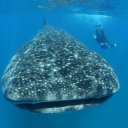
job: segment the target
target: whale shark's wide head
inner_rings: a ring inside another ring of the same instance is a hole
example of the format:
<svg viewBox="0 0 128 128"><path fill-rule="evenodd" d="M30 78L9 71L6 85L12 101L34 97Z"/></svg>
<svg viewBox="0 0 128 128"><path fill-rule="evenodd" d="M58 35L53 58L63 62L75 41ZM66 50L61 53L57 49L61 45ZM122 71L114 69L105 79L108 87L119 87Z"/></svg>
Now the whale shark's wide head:
<svg viewBox="0 0 128 128"><path fill-rule="evenodd" d="M70 35L62 30L58 30L50 27L46 27L43 31L39 32L35 38L34 38L20 49L13 57L10 62L5 71L2 78L2 87L4 95L6 98L17 106L21 108L27 109L36 112L47 113L58 112L81 109L86 107L95 105L99 104L103 102L110 97L119 89L119 83L117 78L113 70L105 60L101 56L85 47L85 46Z"/></svg>

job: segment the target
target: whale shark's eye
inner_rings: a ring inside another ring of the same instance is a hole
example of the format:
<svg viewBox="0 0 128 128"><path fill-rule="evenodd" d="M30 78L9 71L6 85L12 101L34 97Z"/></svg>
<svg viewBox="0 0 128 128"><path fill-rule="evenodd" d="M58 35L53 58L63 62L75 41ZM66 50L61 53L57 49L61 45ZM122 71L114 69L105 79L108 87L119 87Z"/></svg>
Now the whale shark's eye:
<svg viewBox="0 0 128 128"><path fill-rule="evenodd" d="M2 79L3 86L2 87L4 95L6 98L17 106L21 108L33 111L42 113L47 112L47 113L81 109L87 107L99 104L105 101L115 93L119 89L119 85L118 80L113 70L103 58L96 53L92 51L85 47L85 46L63 30L58 30L54 28L50 27L46 27L43 31L38 33L36 37L30 42L23 46L14 56L11 60L4 73Z"/></svg>

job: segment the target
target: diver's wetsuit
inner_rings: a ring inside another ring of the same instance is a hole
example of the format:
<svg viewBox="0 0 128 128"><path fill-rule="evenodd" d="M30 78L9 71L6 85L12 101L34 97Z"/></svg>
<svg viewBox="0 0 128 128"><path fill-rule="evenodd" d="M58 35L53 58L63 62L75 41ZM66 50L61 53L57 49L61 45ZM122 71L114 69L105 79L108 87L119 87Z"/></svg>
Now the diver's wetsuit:
<svg viewBox="0 0 128 128"><path fill-rule="evenodd" d="M94 35L95 40L99 43L101 47L105 49L113 47L116 47L116 44L110 44L106 37L102 28L100 25L97 25L96 28L96 35Z"/></svg>

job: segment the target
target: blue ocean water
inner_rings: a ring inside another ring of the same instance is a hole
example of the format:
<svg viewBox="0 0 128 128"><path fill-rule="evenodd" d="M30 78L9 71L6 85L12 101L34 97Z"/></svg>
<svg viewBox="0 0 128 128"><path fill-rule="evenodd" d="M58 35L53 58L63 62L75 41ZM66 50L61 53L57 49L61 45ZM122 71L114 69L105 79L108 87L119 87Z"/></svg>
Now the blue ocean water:
<svg viewBox="0 0 128 128"><path fill-rule="evenodd" d="M0 45L1 43L0 52L0 77L1 77L8 63L11 58L21 46L32 39L36 34L39 30L43 29L43 17L46 16L49 24L54 27L63 29L72 35L78 40L82 42L89 48L95 51L105 58L108 62L113 68L119 79L120 83L120 90L111 98L107 101L101 105L94 107L72 112L67 112L56 114L44 114L34 113L17 108L3 97L2 89L0 89L0 128L41 128L45 127L50 128L96 128L128 128L128 117L127 119L128 111L128 105L127 101L128 93L128 89L127 82L128 84L127 73L128 75L127 68L128 62L127 60L128 52L127 48L128 44L126 44L128 41L127 35L128 31L128 12L127 14L128 6L128 2L125 0L119 0L115 2L111 0L103 0L95 1L91 0L83 4L82 0L74 0L70 1L66 0L39 0L24 0L20 1L16 0L11 1L7 0L0 0ZM95 41L93 37L95 30L95 24L100 24L103 26L105 33L109 39L113 43L117 43L117 47L105 50L100 47Z"/></svg>

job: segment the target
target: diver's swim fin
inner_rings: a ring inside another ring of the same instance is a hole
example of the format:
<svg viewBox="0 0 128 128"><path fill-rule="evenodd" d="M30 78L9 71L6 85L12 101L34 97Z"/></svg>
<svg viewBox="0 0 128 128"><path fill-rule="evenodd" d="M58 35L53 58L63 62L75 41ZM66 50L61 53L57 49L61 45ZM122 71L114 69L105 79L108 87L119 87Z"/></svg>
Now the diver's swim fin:
<svg viewBox="0 0 128 128"><path fill-rule="evenodd" d="M117 46L116 42L115 44L112 44L111 47L116 47Z"/></svg>
<svg viewBox="0 0 128 128"><path fill-rule="evenodd" d="M96 35L94 35L94 38L97 39Z"/></svg>

